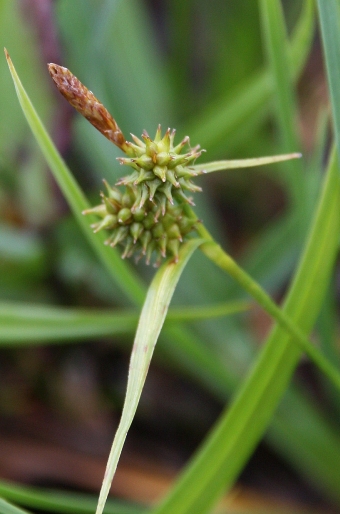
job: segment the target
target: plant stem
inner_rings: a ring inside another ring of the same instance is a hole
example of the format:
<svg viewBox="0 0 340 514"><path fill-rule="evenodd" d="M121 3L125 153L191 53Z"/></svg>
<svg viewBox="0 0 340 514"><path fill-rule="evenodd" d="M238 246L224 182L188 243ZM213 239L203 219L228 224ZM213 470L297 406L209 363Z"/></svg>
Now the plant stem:
<svg viewBox="0 0 340 514"><path fill-rule="evenodd" d="M221 247L213 238L203 224L200 224L197 229L201 237L208 241L200 246L201 251L219 267L224 270L239 283L242 288L249 293L264 310L289 333L300 347L308 356L328 377L333 382L336 387L340 389L340 374L336 367L324 356L320 350L316 347L305 337L303 333L291 320L280 307L276 304L259 284L245 271L241 268L231 256L224 251Z"/></svg>

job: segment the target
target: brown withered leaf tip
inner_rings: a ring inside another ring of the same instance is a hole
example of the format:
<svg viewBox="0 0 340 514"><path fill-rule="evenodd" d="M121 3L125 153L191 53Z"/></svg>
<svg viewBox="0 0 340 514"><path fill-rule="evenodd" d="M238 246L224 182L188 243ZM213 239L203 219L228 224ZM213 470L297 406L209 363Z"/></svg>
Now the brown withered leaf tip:
<svg viewBox="0 0 340 514"><path fill-rule="evenodd" d="M89 89L85 86L66 68L53 63L49 63L48 68L49 72L59 91L74 108L82 115L98 130L108 139L126 153L127 147L124 135L111 115L100 101L94 95Z"/></svg>

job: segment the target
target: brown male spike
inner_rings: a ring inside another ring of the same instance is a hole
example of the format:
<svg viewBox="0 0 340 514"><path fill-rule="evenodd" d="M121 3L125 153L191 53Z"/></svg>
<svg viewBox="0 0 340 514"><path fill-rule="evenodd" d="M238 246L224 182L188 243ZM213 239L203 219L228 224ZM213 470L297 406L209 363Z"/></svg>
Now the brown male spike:
<svg viewBox="0 0 340 514"><path fill-rule="evenodd" d="M129 185L140 189L139 199L135 206L142 208L147 200L162 207L165 199L173 205L175 201L192 203L191 199L185 196L184 191L196 192L202 189L191 183L190 178L200 173L191 167L193 163L202 153L199 146L190 148L188 136L184 138L178 145L174 146L175 131L167 129L162 137L161 126L158 126L154 140L143 130L142 140L132 135L134 143L126 141L124 135L111 115L103 105L67 68L52 63L47 66L51 76L60 92L70 104L106 137L123 151L127 157L118 157L119 162L134 169L131 174L120 179L115 185ZM189 151L185 153L180 153L187 143L189 147Z"/></svg>
<svg viewBox="0 0 340 514"><path fill-rule="evenodd" d="M66 68L53 63L49 63L48 68L49 72L59 91L76 110L81 114L98 130L108 139L121 149L124 152L128 154L131 152L123 134L116 122L101 102L96 98L92 92L88 89Z"/></svg>

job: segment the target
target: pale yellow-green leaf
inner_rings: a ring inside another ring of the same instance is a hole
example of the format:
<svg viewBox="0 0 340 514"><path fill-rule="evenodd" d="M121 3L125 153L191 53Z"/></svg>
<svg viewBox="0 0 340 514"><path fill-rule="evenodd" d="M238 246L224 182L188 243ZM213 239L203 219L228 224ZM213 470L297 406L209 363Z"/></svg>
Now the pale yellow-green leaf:
<svg viewBox="0 0 340 514"><path fill-rule="evenodd" d="M158 270L149 288L140 317L130 360L128 381L124 405L120 422L113 441L99 498L96 514L102 514L111 485L125 440L126 436L135 414L146 378L153 351L165 319L169 305L177 283L184 268L195 249L203 243L204 239L193 239L183 245L180 250L178 262L168 261Z"/></svg>
<svg viewBox="0 0 340 514"><path fill-rule="evenodd" d="M299 158L303 155L300 153L290 153L281 155L242 159L232 160L223 160L206 163L195 165L190 167L199 173L208 173L230 169L253 167L258 166L281 162L293 159Z"/></svg>

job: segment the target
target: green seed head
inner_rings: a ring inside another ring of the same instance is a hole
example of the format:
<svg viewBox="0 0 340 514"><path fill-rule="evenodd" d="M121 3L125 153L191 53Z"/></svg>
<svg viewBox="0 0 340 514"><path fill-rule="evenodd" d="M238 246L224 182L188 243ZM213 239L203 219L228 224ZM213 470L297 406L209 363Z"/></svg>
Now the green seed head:
<svg viewBox="0 0 340 514"><path fill-rule="evenodd" d="M84 214L95 214L101 219L92 225L94 233L104 229L110 232L106 244L114 247L118 245L123 246L122 257L139 256L145 256L148 264L155 253L157 265L163 256L173 255L177 261L179 246L187 235L194 227L197 220L185 215L185 203L193 203L191 198L186 196L187 192L201 192L201 188L192 183L191 179L199 173L193 167L194 162L202 153L199 146L190 149L188 136L174 146L175 130L168 129L163 136L159 125L154 140L144 131L140 139L132 135L133 142L128 142L114 119L104 106L67 68L52 63L48 65L49 71L58 89L71 105L108 139L123 151L126 156L118 159L122 164L129 166L132 170L131 174L120 179L115 186L123 186L124 192L116 187L111 187L104 181L107 191L102 197L101 205L84 211ZM187 144L190 151L181 153Z"/></svg>
<svg viewBox="0 0 340 514"><path fill-rule="evenodd" d="M107 190L106 194L102 193L102 204L87 210L82 214L95 214L100 218L98 222L91 225L95 233L106 228L109 234L104 244L114 247L119 246L123 248L122 257L130 257L134 255L139 259L144 256L148 265L155 256L155 265L159 265L162 258L173 256L177 261L180 244L185 240L187 235L194 229L198 218L191 218L185 214L183 206L173 204L164 196L157 204L144 196L140 186L126 185L123 191L104 182ZM142 186L147 189L147 184Z"/></svg>
<svg viewBox="0 0 340 514"><path fill-rule="evenodd" d="M138 205L142 207L149 200L158 204L162 202L164 197L171 205L178 199L182 202L193 203L191 198L186 196L185 192L198 192L202 189L195 185L190 180L198 174L190 165L203 153L199 146L192 148L187 153L180 153L189 142L189 138L185 137L178 145L174 147L175 130L168 129L162 138L161 129L159 125L154 140L144 131L141 140L132 134L133 142L126 142L125 152L128 157L118 158L122 165L127 165L133 169L132 173L120 179L116 185L139 186L142 192Z"/></svg>

